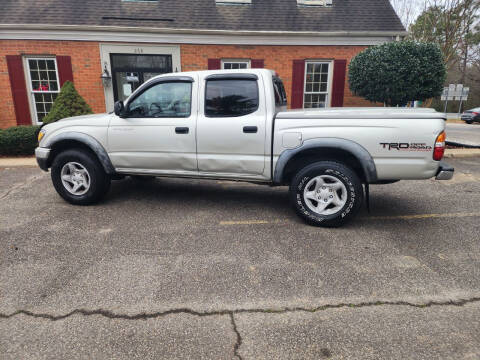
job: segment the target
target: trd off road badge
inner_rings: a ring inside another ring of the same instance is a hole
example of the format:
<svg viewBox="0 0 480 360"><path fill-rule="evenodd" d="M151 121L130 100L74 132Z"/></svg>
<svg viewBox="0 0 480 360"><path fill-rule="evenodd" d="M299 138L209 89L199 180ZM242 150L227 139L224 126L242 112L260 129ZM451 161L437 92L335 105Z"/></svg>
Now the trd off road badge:
<svg viewBox="0 0 480 360"><path fill-rule="evenodd" d="M384 149L402 151L431 151L432 147L427 145L426 143L380 143L380 144L383 148Z"/></svg>

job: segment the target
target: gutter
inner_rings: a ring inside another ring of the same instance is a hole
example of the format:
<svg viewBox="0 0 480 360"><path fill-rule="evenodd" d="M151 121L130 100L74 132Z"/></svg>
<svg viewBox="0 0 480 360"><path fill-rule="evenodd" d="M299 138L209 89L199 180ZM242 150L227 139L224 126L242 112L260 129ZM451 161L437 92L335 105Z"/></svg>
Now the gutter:
<svg viewBox="0 0 480 360"><path fill-rule="evenodd" d="M138 33L163 34L185 34L208 35L223 35L236 36L240 35L247 36L288 36L292 37L296 36L311 37L393 37L395 38L402 37L409 35L406 31L340 31L324 32L302 31L295 32L289 31L260 31L238 30L221 30L199 29L183 29L167 28L145 27L117 26L81 25L65 25L43 24L0 24L0 30L25 30L48 31L96 31L122 33L129 33L134 32Z"/></svg>

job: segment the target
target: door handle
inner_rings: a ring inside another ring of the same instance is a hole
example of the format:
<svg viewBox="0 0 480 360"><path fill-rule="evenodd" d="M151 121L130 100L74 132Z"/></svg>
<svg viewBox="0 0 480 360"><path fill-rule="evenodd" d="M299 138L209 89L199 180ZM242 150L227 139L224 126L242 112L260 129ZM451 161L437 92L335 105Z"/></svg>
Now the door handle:
<svg viewBox="0 0 480 360"><path fill-rule="evenodd" d="M258 131L258 127L256 126L247 126L243 127L243 132L246 133L257 133Z"/></svg>
<svg viewBox="0 0 480 360"><path fill-rule="evenodd" d="M188 134L189 132L189 128L187 127L176 127L175 130L176 134Z"/></svg>

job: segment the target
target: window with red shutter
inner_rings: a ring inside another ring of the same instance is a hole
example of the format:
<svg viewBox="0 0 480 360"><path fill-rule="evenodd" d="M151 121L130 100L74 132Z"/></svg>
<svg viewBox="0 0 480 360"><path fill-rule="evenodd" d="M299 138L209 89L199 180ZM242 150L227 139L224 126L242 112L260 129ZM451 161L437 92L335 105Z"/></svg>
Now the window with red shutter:
<svg viewBox="0 0 480 360"><path fill-rule="evenodd" d="M73 82L73 72L71 58L70 56L58 56L56 57L58 70L60 81L60 86L63 86L66 81L70 81Z"/></svg>
<svg viewBox="0 0 480 360"><path fill-rule="evenodd" d="M333 77L332 96L331 107L343 107L346 72L346 68L347 60L335 60L334 62Z"/></svg>
<svg viewBox="0 0 480 360"><path fill-rule="evenodd" d="M251 62L251 68L264 68L264 60L262 59L252 59Z"/></svg>
<svg viewBox="0 0 480 360"><path fill-rule="evenodd" d="M28 78L28 91L30 95L33 108L33 112L32 116L36 123L41 123L43 119L50 111L57 96L60 91L59 75L56 58L51 57L26 57L26 63Z"/></svg>
<svg viewBox="0 0 480 360"><path fill-rule="evenodd" d="M208 59L208 70L217 70L221 69L221 59Z"/></svg>
<svg viewBox="0 0 480 360"><path fill-rule="evenodd" d="M17 125L30 125L32 124L29 106L29 102L24 73L22 57L19 55L7 55L6 57L8 72L11 88L17 123Z"/></svg>
<svg viewBox="0 0 480 360"><path fill-rule="evenodd" d="M291 109L299 109L303 108L304 94L304 89L305 67L305 60L293 60L292 79L292 90Z"/></svg>

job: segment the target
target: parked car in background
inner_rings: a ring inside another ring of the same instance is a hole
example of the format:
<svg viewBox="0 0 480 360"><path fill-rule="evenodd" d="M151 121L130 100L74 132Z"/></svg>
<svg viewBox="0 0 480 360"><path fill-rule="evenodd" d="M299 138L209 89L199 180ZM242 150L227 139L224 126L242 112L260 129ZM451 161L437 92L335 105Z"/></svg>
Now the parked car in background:
<svg viewBox="0 0 480 360"><path fill-rule="evenodd" d="M461 120L465 121L467 124L471 124L474 122L480 122L480 107L478 107L473 109L464 111L462 115L461 116Z"/></svg>

